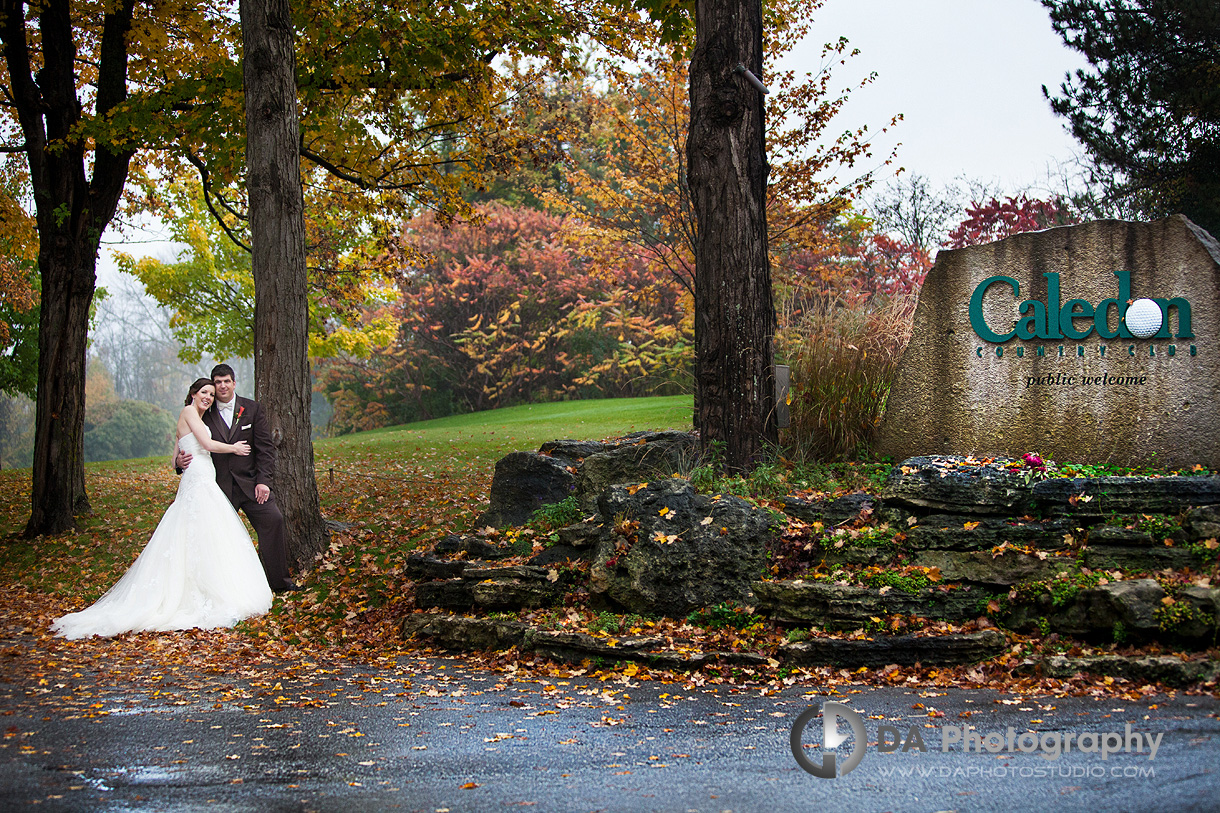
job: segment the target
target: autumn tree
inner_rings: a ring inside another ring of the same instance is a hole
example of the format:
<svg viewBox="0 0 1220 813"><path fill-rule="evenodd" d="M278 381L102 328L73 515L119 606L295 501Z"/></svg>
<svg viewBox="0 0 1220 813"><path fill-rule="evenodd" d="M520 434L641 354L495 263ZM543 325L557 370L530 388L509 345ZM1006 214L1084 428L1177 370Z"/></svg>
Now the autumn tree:
<svg viewBox="0 0 1220 813"><path fill-rule="evenodd" d="M287 552L294 565L303 565L325 550L330 539L321 512L315 476L310 415L311 382L308 355L308 294L303 191L301 181L293 22L288 0L240 0L245 95L246 149L251 258L255 292L254 342L256 350L256 391L267 404L273 450L263 450L277 458L274 498L282 510L290 544Z"/></svg>
<svg viewBox="0 0 1220 813"><path fill-rule="evenodd" d="M691 195L698 231L695 243L696 287L695 299L696 405L702 447L708 448L722 443L724 465L732 471L752 469L769 446L777 446L773 358L775 318L767 243L766 197L767 167L764 139L764 94L746 79L764 77L762 9L760 0L735 0L729 3L695 0L696 40L690 68L691 123L686 148Z"/></svg>
<svg viewBox="0 0 1220 813"><path fill-rule="evenodd" d="M3 40L7 77L2 99L18 125L6 132L6 150L21 149L27 160L38 234L38 265L41 277L38 391L31 508L26 534L58 533L75 527L74 515L89 509L84 483L83 452L85 353L88 312L94 294L96 257L101 236L116 212L135 148L121 123L127 119L129 43L138 40L132 29L136 0L107 4L75 18L70 0L53 0L28 7L24 0L5 0L0 6L0 34ZM78 26L87 26L97 48L78 56Z"/></svg>
<svg viewBox="0 0 1220 813"><path fill-rule="evenodd" d="M771 222L779 239L770 242L786 254L826 242L818 225L830 222L846 211L849 199L871 183L870 171L843 182L836 174L870 155L866 128L846 133L831 148L809 149L846 99L828 94L830 75L826 65L817 76L794 82L791 75L778 76L782 101L765 112L778 120L772 150L780 159L772 163L770 185L763 135L764 96L747 81L750 73L762 79L762 25L754 4L696 3L696 47L691 62L691 123L687 146L691 191L698 219L696 321L698 406L704 443L724 442L728 467L739 469L751 466L776 439L772 358L775 323L767 248ZM793 47L804 33L803 25L776 25L768 40L778 52ZM843 55L847 41L825 47L822 55ZM763 252L761 263L755 254L760 239ZM762 190L770 206L763 209Z"/></svg>
<svg viewBox="0 0 1220 813"><path fill-rule="evenodd" d="M116 253L119 268L139 281L149 296L170 313L169 327L174 339L181 343L180 359L194 364L204 355L219 359L254 358L255 286L249 249L233 240L223 227L207 210L197 183L168 184L159 194L172 203L166 225L171 239L184 247L175 261ZM372 299L384 298L393 283L381 276L391 256L369 257L359 223L342 223L341 210L323 211L324 204L307 200L310 216L306 221L308 321L309 356L317 359L341 353L363 355L372 344L385 345L394 333L390 319L361 320L362 307ZM228 217L226 226L245 229Z"/></svg>
<svg viewBox="0 0 1220 813"><path fill-rule="evenodd" d="M34 228L32 220L18 201L25 182L25 174L18 165L13 154L6 155L0 149L0 369L6 365L6 357L21 340L13 335L15 323L19 333L22 323L27 321L37 302L34 266L38 247L33 240ZM0 389L7 389L4 374L0 373Z"/></svg>
<svg viewBox="0 0 1220 813"><path fill-rule="evenodd" d="M33 262L14 254L7 255L0 249L0 276L7 275L0 293L0 391L11 396L23 395L32 399L36 393L38 366L38 277Z"/></svg>
<svg viewBox="0 0 1220 813"><path fill-rule="evenodd" d="M574 216L566 225L592 241L599 236L667 268L694 293L694 248L697 232L688 182L686 146L690 122L689 61L680 26L674 33L677 41L665 41L661 25L647 31L632 59L601 59L583 95L590 116L564 132L563 181L543 196L547 206ZM832 139L829 129L849 97L849 90L833 90L833 68L856 54L841 37L822 46L819 69L812 72L781 71L768 76L766 139L769 180L767 191L768 241L772 257L821 241L827 224L850 209L850 200L871 184L876 169L858 166L872 158L868 127L858 127ZM764 42L767 63L775 63L798 47L807 47L811 22L823 0L789 0L768 4ZM861 88L874 81L872 74L861 81Z"/></svg>
<svg viewBox="0 0 1220 813"><path fill-rule="evenodd" d="M1077 223L1078 219L1068 202L1060 198L1040 199L1022 195L1006 197L1002 200L994 197L984 201L971 204L966 210L966 218L948 234L948 248L958 248L996 241L1015 234Z"/></svg>
<svg viewBox="0 0 1220 813"><path fill-rule="evenodd" d="M671 391L686 370L692 336L681 305L682 289L665 270L598 244L592 247L564 231L560 218L535 210L493 202L479 205L472 218L459 218L446 225L429 212L404 225L405 261L397 299L382 310L392 312L399 328L393 342L365 353L344 353L317 362L320 385L334 404L333 430L340 433L450 414L550 399L627 396ZM380 310L369 309L369 319L379 318Z"/></svg>
<svg viewBox="0 0 1220 813"><path fill-rule="evenodd" d="M566 133L569 149L559 157L564 184L542 191L542 199L550 209L569 216L564 221L565 232L589 247L599 246L602 254L617 252L625 259L638 259L666 271L694 297L694 262L695 222L687 181L685 146L689 122L688 63L674 46L665 46L654 39L629 63L602 59L596 75L582 89L589 112L588 122L572 122Z"/></svg>
<svg viewBox="0 0 1220 813"><path fill-rule="evenodd" d="M188 0L148 6L136 0L105 4L4 0L0 12L6 71L0 106L5 118L2 149L26 155L38 236L41 287L39 405L30 534L59 532L74 526L73 513L88 509L81 456L84 348L98 242L115 213L132 169L145 193L186 166L198 173L211 211L245 222L245 135L237 25L231 3L194 4ZM306 176L316 171L343 181L351 218L427 205L447 212L464 207L459 191L467 180L513 158L523 146L498 111L506 89L492 62L504 53L530 54L560 65L568 59L578 38L591 35L613 46L628 23L616 9L596 2L572 9L544 0L505 11L496 4L387 2L368 6L314 0L293 5L293 27L298 30L297 106L304 112L301 148ZM156 195L129 196L133 206L157 206Z"/></svg>
<svg viewBox="0 0 1220 813"><path fill-rule="evenodd" d="M692 68L686 57L685 22L680 12L660 2L649 10L660 22L634 60L601 64L608 88L592 105L599 141L591 144L573 138L577 148L598 151L597 171L577 165L584 153L568 157L567 187L546 196L547 204L577 216L566 225L591 242L598 239L666 268L694 294L696 283L695 247L700 234L689 183L687 140L691 123L689 78ZM765 193L769 252L782 280L787 267L783 255L825 244L824 226L847 208L849 199L869 184L873 171L856 166L870 157L868 129L858 127L839 138L825 138L826 130L847 99L847 92L832 93L832 68L853 54L844 38L823 47L821 68L814 73L778 72L769 78L766 146L771 178ZM767 61L777 60L804 40L820 0L769 3L763 40ZM733 74L733 82L745 83L743 76Z"/></svg>
<svg viewBox="0 0 1220 813"><path fill-rule="evenodd" d="M1220 5L1212 0L1043 0L1053 25L1068 46L1082 53L1091 65L1066 79L1055 96L1043 87L1055 113L1066 118L1072 132L1089 153L1095 169L1094 182L1101 181L1111 196L1131 201L1145 217L1160 217L1180 211L1213 234L1220 234L1220 53Z"/></svg>

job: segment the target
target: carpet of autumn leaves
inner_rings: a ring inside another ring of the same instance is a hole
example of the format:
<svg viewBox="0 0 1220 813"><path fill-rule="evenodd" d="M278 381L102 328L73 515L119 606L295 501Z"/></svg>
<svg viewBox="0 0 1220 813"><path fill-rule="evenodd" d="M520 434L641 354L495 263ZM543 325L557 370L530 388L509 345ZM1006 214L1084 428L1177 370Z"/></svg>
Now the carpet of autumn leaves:
<svg viewBox="0 0 1220 813"><path fill-rule="evenodd" d="M537 448L537 440L505 428L493 441L470 445L470 436L424 441L401 429L351 436L350 442L319 444L318 485L326 518L340 524L325 555L299 576L303 591L277 597L270 613L224 630L129 634L110 639L64 641L49 634L50 620L91 603L121 575L145 543L176 490L177 480L161 459L90 465L86 477L93 513L83 519L80 533L25 541L18 535L28 514L28 471L0 472L0 574L6 598L0 610L0 681L26 687L26 695L47 692L87 709L99 691L133 690L174 703L213 697L217 703L259 698L261 703L318 703L309 688L328 675L342 672L367 691L386 668L408 669L439 654L421 643L403 641L396 630L399 619L413 609L412 583L401 572L405 558L451 532L470 530L489 490L495 459L516 448ZM664 637L672 650L755 653L763 657L751 665L710 664L692 672L676 672L627 663L562 664L514 651L462 655L469 666L542 677L583 674L604 680L656 680L686 684L755 684L776 690L795 684L829 685L859 684L978 688L1053 695L1114 695L1135 699L1168 689L1107 678L1048 679L1017 668L1027 659L1049 650L1075 655L1101 651L1034 637L1010 636L1011 652L986 664L951 668L889 667L878 669L790 668L771 657L788 631L757 618L747 623L693 623L688 619L647 619L596 612L582 604L577 590L563 607L523 613L521 618L540 626L608 638L641 634ZM891 618L889 632L967 632L991 625L987 618L957 626ZM842 632L843 637L864 637L877 631Z"/></svg>

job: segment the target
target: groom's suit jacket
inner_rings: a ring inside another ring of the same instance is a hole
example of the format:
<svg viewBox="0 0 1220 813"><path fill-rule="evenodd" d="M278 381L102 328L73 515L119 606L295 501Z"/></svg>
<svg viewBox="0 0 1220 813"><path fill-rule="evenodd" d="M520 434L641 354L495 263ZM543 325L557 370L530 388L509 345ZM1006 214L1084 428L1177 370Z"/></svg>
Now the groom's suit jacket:
<svg viewBox="0 0 1220 813"><path fill-rule="evenodd" d="M232 444L244 440L250 445L251 453L246 456L224 453L212 455L218 485L226 495L232 497L234 484L251 500L255 499L254 486L261 483L273 489L276 460L276 453L266 417L258 402L239 396L235 396L232 426L227 427L215 406L204 413L203 421L211 429L214 440Z"/></svg>

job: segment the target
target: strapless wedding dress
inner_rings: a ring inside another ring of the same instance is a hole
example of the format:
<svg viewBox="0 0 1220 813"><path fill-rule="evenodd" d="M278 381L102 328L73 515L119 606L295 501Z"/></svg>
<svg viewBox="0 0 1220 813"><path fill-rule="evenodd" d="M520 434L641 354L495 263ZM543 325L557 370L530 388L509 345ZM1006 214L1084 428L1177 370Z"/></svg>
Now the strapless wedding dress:
<svg viewBox="0 0 1220 813"><path fill-rule="evenodd" d="M175 500L166 511L145 548L120 580L94 604L82 611L65 615L52 623L52 632L72 640L93 635L111 636L130 631L228 627L245 618L265 613L271 606L273 597L250 537L235 510L215 482L215 470L211 457L192 434L179 439L179 447L193 455L192 462L182 475Z"/></svg>

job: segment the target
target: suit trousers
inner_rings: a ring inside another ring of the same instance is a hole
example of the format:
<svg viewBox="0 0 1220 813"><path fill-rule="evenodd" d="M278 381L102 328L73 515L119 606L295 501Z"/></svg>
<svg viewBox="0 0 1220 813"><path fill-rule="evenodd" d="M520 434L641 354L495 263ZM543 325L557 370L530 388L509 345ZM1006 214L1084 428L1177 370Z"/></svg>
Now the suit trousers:
<svg viewBox="0 0 1220 813"><path fill-rule="evenodd" d="M283 590L289 583L286 551L284 518L273 496L261 504L246 495L234 481L229 498L234 508L245 515L255 530L258 542L258 553L269 585L273 591Z"/></svg>

